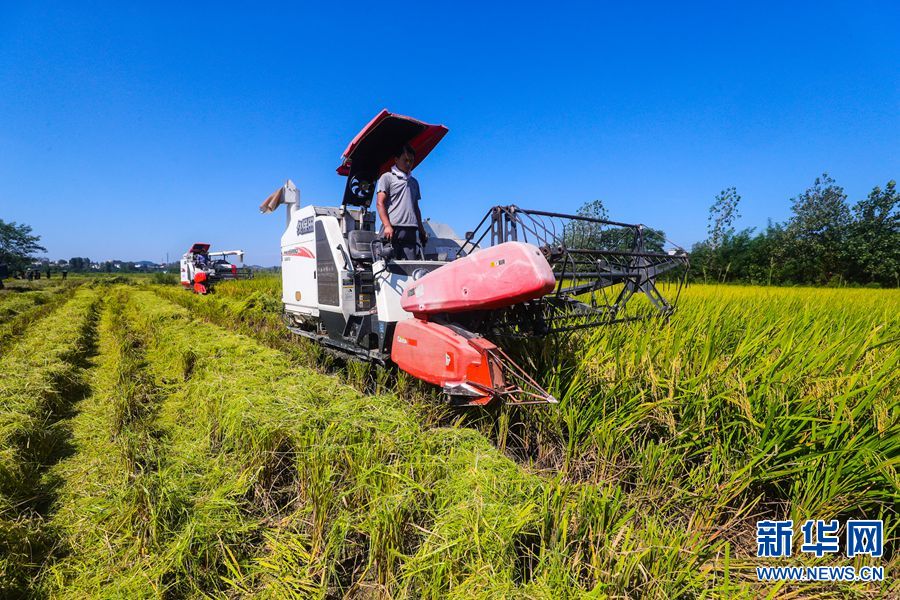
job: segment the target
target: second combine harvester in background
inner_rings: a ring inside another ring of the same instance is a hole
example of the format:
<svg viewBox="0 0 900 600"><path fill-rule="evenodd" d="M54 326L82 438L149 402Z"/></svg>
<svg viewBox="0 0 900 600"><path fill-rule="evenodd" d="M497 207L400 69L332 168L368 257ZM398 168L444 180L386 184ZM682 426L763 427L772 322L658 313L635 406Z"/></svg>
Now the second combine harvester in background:
<svg viewBox="0 0 900 600"><path fill-rule="evenodd" d="M300 192L290 180L266 199L259 209L266 214L285 204L288 218L281 242L284 311L289 329L341 353L381 364L393 363L421 380L440 386L456 405L484 405L496 398L519 404L556 401L500 348L500 344L555 335L607 324L672 313L687 272L688 253L664 240L658 232L639 225L581 216L522 209L513 205L492 207L476 228L461 239L447 226L427 221L428 240L416 260L395 260L390 244L378 237L371 205L378 177L392 167L395 150L408 142L414 149L418 165L449 131L443 125L432 125L383 110L349 143L337 172L347 179L341 206L300 205ZM665 272L675 294L671 303L660 294L657 278Z"/></svg>
<svg viewBox="0 0 900 600"><path fill-rule="evenodd" d="M213 285L220 281L240 279L250 279L254 276L251 270L228 261L228 257L233 256L243 264L244 251L240 250L209 252L210 244L204 243L194 243L182 257L180 263L180 282L183 287L196 293L205 295L213 290Z"/></svg>

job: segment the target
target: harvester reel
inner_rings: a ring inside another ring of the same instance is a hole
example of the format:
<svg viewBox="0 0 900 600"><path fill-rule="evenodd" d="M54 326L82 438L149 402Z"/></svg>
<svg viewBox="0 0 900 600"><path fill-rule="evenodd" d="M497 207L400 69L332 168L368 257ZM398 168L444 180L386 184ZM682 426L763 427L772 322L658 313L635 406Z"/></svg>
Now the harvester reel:
<svg viewBox="0 0 900 600"><path fill-rule="evenodd" d="M642 225L622 223L584 216L528 210L512 205L492 207L463 245L459 255L468 254L475 250L512 241L526 242L538 247L552 268L557 282L554 292L530 303L526 311L530 318L523 318L523 306L494 311L477 330L493 336L511 338L542 337L553 334L563 334L613 323L656 317L666 318L674 312L689 266L687 252ZM659 285L662 280L675 293L671 302L664 297Z"/></svg>

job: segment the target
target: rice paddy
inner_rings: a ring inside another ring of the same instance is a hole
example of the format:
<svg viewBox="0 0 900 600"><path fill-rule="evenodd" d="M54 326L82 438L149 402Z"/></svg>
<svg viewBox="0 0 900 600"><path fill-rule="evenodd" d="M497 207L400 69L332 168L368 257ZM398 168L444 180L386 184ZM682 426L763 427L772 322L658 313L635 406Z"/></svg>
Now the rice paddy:
<svg viewBox="0 0 900 600"><path fill-rule="evenodd" d="M71 296L76 284L72 282L67 282L46 280L42 282L35 282L27 286L10 284L4 289L0 291L0 353L31 323L48 314Z"/></svg>
<svg viewBox="0 0 900 600"><path fill-rule="evenodd" d="M42 314L19 323L0 359L0 595L38 597L493 598L896 597L900 447L900 291L693 286L686 290L678 313L668 322L632 323L578 335L533 354L529 367L561 402L555 407L449 411L432 390L401 375L343 362L286 333L280 321L280 280L262 278L219 285L212 296L198 297L170 285L91 285L49 296ZM886 552L882 558L794 554L784 565L884 565L885 582L785 583L757 582L754 566L779 563L756 558L756 520L794 519L796 541L807 519L884 519ZM6 308L0 296L0 331L30 307Z"/></svg>

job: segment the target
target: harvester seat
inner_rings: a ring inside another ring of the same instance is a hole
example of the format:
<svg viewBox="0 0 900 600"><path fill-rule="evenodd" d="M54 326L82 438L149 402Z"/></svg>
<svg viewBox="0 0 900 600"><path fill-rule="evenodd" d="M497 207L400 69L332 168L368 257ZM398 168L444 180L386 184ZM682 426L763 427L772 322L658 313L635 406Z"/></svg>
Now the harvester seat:
<svg viewBox="0 0 900 600"><path fill-rule="evenodd" d="M377 239L377 235L374 231L358 230L353 230L348 233L348 240L349 252L352 259L372 261L372 249L371 244Z"/></svg>

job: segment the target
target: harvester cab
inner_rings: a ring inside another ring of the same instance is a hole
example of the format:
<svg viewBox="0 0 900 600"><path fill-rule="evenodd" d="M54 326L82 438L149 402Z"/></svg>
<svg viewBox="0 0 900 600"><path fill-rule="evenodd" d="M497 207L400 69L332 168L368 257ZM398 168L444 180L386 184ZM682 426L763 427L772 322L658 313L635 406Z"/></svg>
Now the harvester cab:
<svg viewBox="0 0 900 600"><path fill-rule="evenodd" d="M520 338L540 337L637 317L624 308L633 294L642 292L653 313L669 315L675 308L663 298L654 282L666 271L687 267L687 254L679 248L646 248L647 232L640 226L560 214L521 210L516 206L493 207L475 230L460 238L450 227L426 220L427 244L419 248L417 260L396 260L389 243L378 235L371 206L378 177L391 168L396 149L406 144L413 146L418 165L449 131L443 125L432 125L383 110L348 144L337 172L347 178L341 206L301 205L299 190L290 179L263 202L259 210L266 214L285 204L286 226L281 241L284 316L289 330L342 354L382 364L392 363L416 377L441 387L455 405L484 405L497 398L516 404L555 403L555 399L504 353L499 344ZM683 279L673 278L679 288Z"/></svg>
<svg viewBox="0 0 900 600"><path fill-rule="evenodd" d="M195 243L183 256L180 262L180 283L185 289L189 289L199 294L206 294L212 291L214 284L220 281L239 279L249 279L253 277L252 271L242 266L244 257L244 250L209 252L210 245L206 243ZM228 257L234 257L237 262L231 262Z"/></svg>

